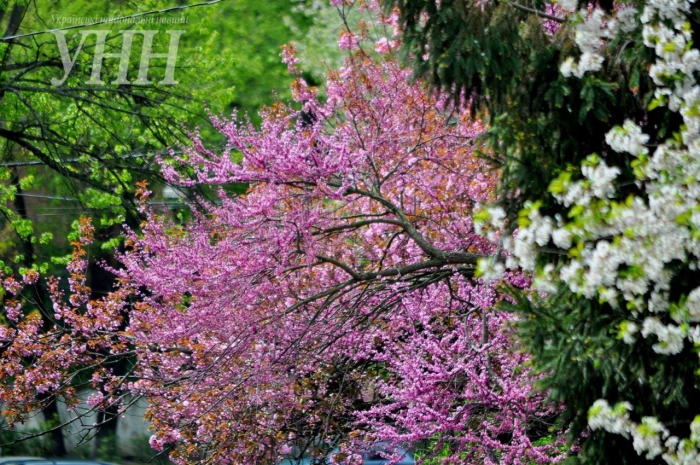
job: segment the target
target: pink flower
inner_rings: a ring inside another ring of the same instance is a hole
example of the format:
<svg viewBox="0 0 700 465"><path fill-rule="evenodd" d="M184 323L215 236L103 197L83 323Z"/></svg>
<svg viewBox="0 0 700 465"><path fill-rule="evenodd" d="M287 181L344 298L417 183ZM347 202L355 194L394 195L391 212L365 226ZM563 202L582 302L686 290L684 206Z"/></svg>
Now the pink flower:
<svg viewBox="0 0 700 465"><path fill-rule="evenodd" d="M14 300L14 301L5 302L5 307L6 317L10 320L16 322L20 319L22 306L18 301Z"/></svg>
<svg viewBox="0 0 700 465"><path fill-rule="evenodd" d="M6 278L3 283L3 287L4 287L6 291L14 295L15 295L20 292L23 286L18 282L12 276L7 278Z"/></svg>
<svg viewBox="0 0 700 465"><path fill-rule="evenodd" d="M152 435L149 439L149 443L151 447L155 450L160 451L162 451L164 446L164 442L163 440L156 437L156 435Z"/></svg>
<svg viewBox="0 0 700 465"><path fill-rule="evenodd" d="M173 429L169 429L165 431L165 432L162 439L164 443L173 443L182 440L182 435L179 430Z"/></svg>
<svg viewBox="0 0 700 465"><path fill-rule="evenodd" d="M95 394L93 394L89 396L86 402L88 406L93 407L97 406L98 405L104 400L104 396L102 392L99 391Z"/></svg>
<svg viewBox="0 0 700 465"><path fill-rule="evenodd" d="M287 444L284 444L280 446L278 450L280 454L285 455L286 455L292 452L292 447Z"/></svg>
<svg viewBox="0 0 700 465"><path fill-rule="evenodd" d="M395 41L390 41L384 37L375 42L375 50L377 53L384 54L390 53L395 47Z"/></svg>
<svg viewBox="0 0 700 465"><path fill-rule="evenodd" d="M296 56L296 49L292 44L281 45L281 51L280 55L283 63L287 64L288 72L291 74L295 74L297 70L295 66L300 61Z"/></svg>
<svg viewBox="0 0 700 465"><path fill-rule="evenodd" d="M298 102L303 102L308 101L312 99L316 96L316 89L312 87L312 88L309 87L305 80L300 78L294 81L291 86L291 90L293 99Z"/></svg>
<svg viewBox="0 0 700 465"><path fill-rule="evenodd" d="M35 284L38 280L39 278L39 274L37 271L33 270L28 270L22 277L24 282L29 285Z"/></svg>
<svg viewBox="0 0 700 465"><path fill-rule="evenodd" d="M338 43L339 47L344 50L352 50L356 49L359 43L359 38L353 34L347 31L343 31L340 36Z"/></svg>

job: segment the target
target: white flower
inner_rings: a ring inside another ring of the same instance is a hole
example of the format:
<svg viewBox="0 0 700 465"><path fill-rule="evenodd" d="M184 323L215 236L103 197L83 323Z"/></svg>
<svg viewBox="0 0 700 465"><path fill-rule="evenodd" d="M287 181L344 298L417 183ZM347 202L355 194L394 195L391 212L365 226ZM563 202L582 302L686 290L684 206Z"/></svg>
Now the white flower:
<svg viewBox="0 0 700 465"><path fill-rule="evenodd" d="M658 338L659 342L651 347L656 353L670 355L682 352L684 338L681 328L674 325L664 325L657 318L649 317L644 320L642 331L642 336L645 338L652 334Z"/></svg>
<svg viewBox="0 0 700 465"><path fill-rule="evenodd" d="M628 344L632 344L636 339L635 335L639 330L639 326L635 323L631 321L623 321L620 326L620 333L624 342Z"/></svg>
<svg viewBox="0 0 700 465"><path fill-rule="evenodd" d="M688 338L691 342L696 343L700 343L700 326L691 326L688 331Z"/></svg>
<svg viewBox="0 0 700 465"><path fill-rule="evenodd" d="M621 173L621 167L607 165L596 157L581 166L582 180L567 180L551 195L564 207L576 206L576 212L571 218L542 216L537 210L528 212L529 225L520 230L513 243L509 264L520 264L525 270L533 270L540 253L536 245L545 245L549 239L560 249L570 250L575 236L586 245L561 258L558 274L552 263L537 271L532 287L549 293L565 284L573 293L618 306L626 302L631 314L642 322L622 321L617 334L626 343L633 343L638 334L645 338L654 337L652 348L657 354L668 355L680 353L686 348L685 340L700 344L700 286L689 293L682 308L669 315L672 282L678 273L668 265L673 262L686 263L691 270L700 269L700 239L696 233L700 226L700 88L697 81L700 70L700 48L692 39L698 31L689 17L692 0L647 0L640 18L636 6L621 6L612 18L599 9L582 10L572 15L575 41L582 55L579 60L567 56L558 69L564 77L580 77L603 68L604 46L620 31L634 33L641 21L643 42L657 56L647 69L653 84L650 90L665 113L678 113L682 120L678 134L654 142L657 148L648 158L650 137L631 119L613 128L605 135L605 141L612 151L633 156L635 183L641 192L624 199L615 182ZM661 457L669 465L700 464L700 417L691 426L690 439L669 438L669 431L654 417L644 417L639 425L629 419L630 404L624 403L612 407L602 398L589 409L589 427L633 438L634 450L650 459ZM558 0L564 9L573 10L578 2L571 0ZM595 201L615 197L615 203ZM666 324L670 316L675 323Z"/></svg>
<svg viewBox="0 0 700 465"><path fill-rule="evenodd" d="M689 321L696 322L700 321L700 286L689 293L686 301L686 305L689 315Z"/></svg>
<svg viewBox="0 0 700 465"><path fill-rule="evenodd" d="M555 280L554 273L555 268L553 264L550 263L545 265L543 269L537 275L533 281L533 287L538 291L548 293L552 293L556 292L558 288Z"/></svg>
<svg viewBox="0 0 700 465"><path fill-rule="evenodd" d="M552 219L548 217L542 218L538 212L534 219L532 226L534 230L535 242L540 246L545 246L549 241L553 228L554 224Z"/></svg>
<svg viewBox="0 0 700 465"><path fill-rule="evenodd" d="M573 57L567 57L565 61L560 65L560 71L563 76L568 78L574 75L578 75L578 66L574 61Z"/></svg>
<svg viewBox="0 0 700 465"><path fill-rule="evenodd" d="M491 207L493 208L488 208L488 212L490 216L491 220L491 224L496 226L501 227L506 217L506 213L504 209L500 207Z"/></svg>
<svg viewBox="0 0 700 465"><path fill-rule="evenodd" d="M642 15L639 20L644 24L648 24L653 18L655 14L655 9L648 5L647 4L644 8Z"/></svg>
<svg viewBox="0 0 700 465"><path fill-rule="evenodd" d="M615 151L619 153L629 153L635 156L648 153L648 148L644 145L649 141L649 136L643 133L640 127L630 120L626 120L622 127L616 126L607 133L605 137L606 143Z"/></svg>
<svg viewBox="0 0 700 465"><path fill-rule="evenodd" d="M576 25L575 40L580 49L584 54L597 52L603 45L603 37L607 36L609 32L604 26L605 13L601 8L596 8L589 16L587 10L581 10L581 16L588 16L583 22Z"/></svg>
<svg viewBox="0 0 700 465"><path fill-rule="evenodd" d="M580 263L573 259L570 263L563 266L560 271L560 276L561 280L569 285L570 289L574 292L578 292L579 288L579 284L581 279L581 273L583 269Z"/></svg>
<svg viewBox="0 0 700 465"><path fill-rule="evenodd" d="M577 8L578 4L578 0L558 0L559 5L564 9L566 10L573 11Z"/></svg>
<svg viewBox="0 0 700 465"><path fill-rule="evenodd" d="M690 426L691 433L690 438L691 440L696 442L700 442L700 416L696 416Z"/></svg>
<svg viewBox="0 0 700 465"><path fill-rule="evenodd" d="M613 288L609 287L599 292L599 299L604 302L606 302L610 305L615 308L619 307L618 301L617 301L619 293Z"/></svg>
<svg viewBox="0 0 700 465"><path fill-rule="evenodd" d="M552 233L552 239L555 245L562 249L570 249L572 242L572 233L567 229L562 227L555 229Z"/></svg>
<svg viewBox="0 0 700 465"><path fill-rule="evenodd" d="M688 12L690 9L690 3L686 0L650 0L649 5L655 9L660 18L665 19L675 20L683 17L682 14Z"/></svg>
<svg viewBox="0 0 700 465"><path fill-rule="evenodd" d="M628 433L630 429L629 412L633 408L629 402L622 402L615 405L614 409L610 407L607 401L603 399L598 399L588 411L588 424L592 430L603 429L611 433L618 434L628 437Z"/></svg>
<svg viewBox="0 0 700 465"><path fill-rule="evenodd" d="M593 72L598 71L602 69L602 65L604 61L604 57L598 53L588 52L584 52L582 55L578 65L578 71L576 75L580 78L587 72Z"/></svg>
<svg viewBox="0 0 700 465"><path fill-rule="evenodd" d="M504 226L505 212L502 207L491 207L485 209L486 215L480 219L475 219L473 225L476 234L483 236L489 234L493 235L501 230ZM484 209L480 212L483 213Z"/></svg>
<svg viewBox="0 0 700 465"><path fill-rule="evenodd" d="M631 432L633 439L633 446L639 455L646 452L645 458L650 460L660 455L663 451L661 444L661 437L665 438L669 436L669 432L655 417L643 417L641 425L631 428Z"/></svg>
<svg viewBox="0 0 700 465"><path fill-rule="evenodd" d="M618 176L621 172L619 168L615 167L609 167L602 160L596 167L588 166L582 166L582 173L584 176L592 181L591 186L594 195L598 198L605 198L610 197L615 193L615 188L612 183Z"/></svg>
<svg viewBox="0 0 700 465"><path fill-rule="evenodd" d="M479 259L477 266L476 275L482 279L487 282L489 282L501 279L505 271L505 267L503 263L498 262L492 257L484 259L485 258Z"/></svg>
<svg viewBox="0 0 700 465"><path fill-rule="evenodd" d="M619 23L619 27L625 32L630 32L635 29L636 25L636 8L628 6L624 6L619 9L617 15L617 19Z"/></svg>

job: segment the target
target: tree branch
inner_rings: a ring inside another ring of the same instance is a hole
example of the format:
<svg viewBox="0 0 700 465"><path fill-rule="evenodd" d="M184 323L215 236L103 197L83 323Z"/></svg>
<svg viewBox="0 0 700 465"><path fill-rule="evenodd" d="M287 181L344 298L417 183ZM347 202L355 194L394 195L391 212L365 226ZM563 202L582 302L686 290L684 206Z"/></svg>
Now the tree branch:
<svg viewBox="0 0 700 465"><path fill-rule="evenodd" d="M62 169L62 167L37 147L29 143L22 138L23 134L0 128L0 136L18 144L20 146L26 149L43 162L47 166L57 172L90 185L100 190L107 192L108 190L101 184L80 173Z"/></svg>

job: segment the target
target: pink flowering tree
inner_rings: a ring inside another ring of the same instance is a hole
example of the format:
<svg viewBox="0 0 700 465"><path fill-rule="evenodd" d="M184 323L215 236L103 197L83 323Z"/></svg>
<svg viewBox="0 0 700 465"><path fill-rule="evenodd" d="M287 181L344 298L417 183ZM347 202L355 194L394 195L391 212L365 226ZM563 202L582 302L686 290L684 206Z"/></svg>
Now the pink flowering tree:
<svg viewBox="0 0 700 465"><path fill-rule="evenodd" d="M380 441L407 448L429 440L447 463L549 463L558 459L555 446L532 444L547 432L555 413L531 386L536 377L528 367L528 358L511 337L514 318L493 308L501 298L497 284L476 267L479 258L500 256L497 245L474 232L472 214L480 205L493 200L498 173L474 153L482 124L429 92L389 55L396 42L378 39L372 48L384 55L372 56L358 48L367 35L341 36L341 45L353 51L342 70L330 73L324 102L300 79L292 86L298 107L279 104L263 112L260 130L245 122L211 118L229 145L221 152L208 150L196 134L182 156L162 162L167 180L187 187L197 183L221 186L217 202L203 199L186 225L143 208L147 218L141 233L130 232L118 275L122 287L100 302L87 300L82 252L91 235L86 223L83 242L77 243L67 300L57 284L53 289L54 315L21 315L11 300L5 306L9 323L3 327L0 396L15 422L24 419L40 393L75 401L74 383L87 377L97 392L87 402L95 409L124 409L126 394L144 396L150 404L148 416L154 429L151 446L167 451L176 463L277 463L284 454L321 456L338 447L335 462L358 463L358 452ZM109 361L128 357L131 362L127 376L116 376L109 368ZM242 182L250 187L244 195L227 195L225 185ZM522 288L529 283L521 274L509 273L502 280ZM40 322L47 316L66 323L45 332ZM21 285L9 277L4 288L21 295ZM286 48L282 54L293 72L293 50ZM150 193L141 185L142 200Z"/></svg>
<svg viewBox="0 0 700 465"><path fill-rule="evenodd" d="M473 233L472 211L490 199L498 175L472 152L482 126L465 112L455 111L429 93L392 59L377 60L359 51L328 81L324 103L299 79L293 88L302 111L280 104L265 111L260 131L243 122L212 119L229 144L224 153L209 152L195 135L186 155L163 166L169 180L183 185L245 183L250 186L245 196L227 196L222 189L219 202L207 203L192 223L181 227L166 217L150 214L142 235L131 234L129 251L122 256L122 277L149 290L143 306L132 312L129 332L139 349L139 380L128 387L151 400L151 419L157 427L152 443L157 449L171 443L182 462L206 457L214 463L275 462L282 453L306 451L319 456L341 442L349 461L366 442L383 441L409 446L433 438L449 451L447 462L519 463L526 459L549 462L553 453L549 446L535 447L529 438L547 428L551 414L531 388L527 360L510 337L511 316L492 310L500 295L492 284L474 277L478 258L496 253L495 245ZM524 286L524 278L511 274L507 280ZM286 59L293 68L293 58L288 49Z"/></svg>

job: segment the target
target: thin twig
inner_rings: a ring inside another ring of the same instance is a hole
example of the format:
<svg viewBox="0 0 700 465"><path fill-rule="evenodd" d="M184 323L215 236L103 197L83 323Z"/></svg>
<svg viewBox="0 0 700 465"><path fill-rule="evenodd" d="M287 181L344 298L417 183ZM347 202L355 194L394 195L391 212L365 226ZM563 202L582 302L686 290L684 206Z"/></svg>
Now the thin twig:
<svg viewBox="0 0 700 465"><path fill-rule="evenodd" d="M525 12L532 13L538 16L560 23L566 23L567 19L551 15L536 9L515 3L511 2L507 2L508 5Z"/></svg>

